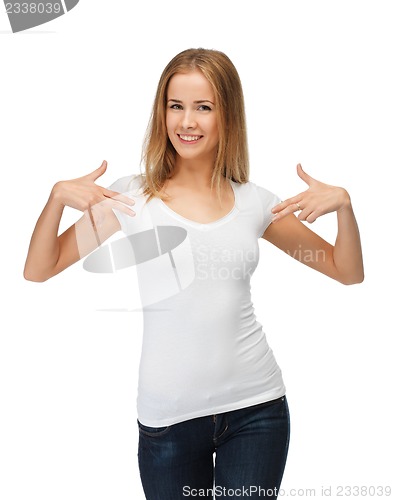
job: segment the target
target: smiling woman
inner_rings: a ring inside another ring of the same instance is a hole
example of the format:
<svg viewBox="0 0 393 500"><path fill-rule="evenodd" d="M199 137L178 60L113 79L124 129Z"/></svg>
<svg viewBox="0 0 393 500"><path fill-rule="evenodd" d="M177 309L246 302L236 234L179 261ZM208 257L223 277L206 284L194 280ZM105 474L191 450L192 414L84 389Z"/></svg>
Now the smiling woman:
<svg viewBox="0 0 393 500"><path fill-rule="evenodd" d="M195 169L200 174L194 176L194 185L204 189L207 199L211 195L219 209L221 202L225 202L225 196L231 195L228 179L243 181L249 177L249 163L243 91L238 72L228 57L220 51L201 49L190 49L179 54L170 61L164 70L159 81L144 145L144 162L146 166L146 181L144 193L148 201L153 197L163 198L170 192L162 188L169 187L169 179L174 179L182 169L175 164L184 158L178 154L177 148L183 147L182 152L190 159L196 160L198 155L205 156L207 162L201 161ZM185 149L186 141L195 142L196 151ZM192 171L190 164L187 171Z"/></svg>
<svg viewBox="0 0 393 500"><path fill-rule="evenodd" d="M325 184L312 178L298 165L298 176L309 186L305 191L283 201L275 194L250 181L242 85L236 69L226 54L215 50L189 49L175 56L164 70L159 82L144 146L145 174L128 176L118 179L107 190L94 183L106 170L106 162L93 172L81 178L56 183L34 230L25 267L25 278L43 282L91 252L117 231L122 230L128 237L111 253L118 266L136 265L141 292L144 318L143 344L139 372L137 409L139 434L138 461L143 488L148 500L174 500L182 498L184 485L212 493L213 486L226 490L259 487L270 498L277 498L285 467L290 435L290 418L283 376L262 327L255 315L251 295L251 277L259 261L259 238L263 238L302 263L342 283L360 283L363 279L363 264L359 234L349 195L345 189ZM337 212L338 230L335 244L331 245L304 225L329 212ZM80 220L58 236L59 224L65 205L85 212ZM101 248L89 262L100 268L102 255L110 255ZM180 234L181 244L173 244Z"/></svg>

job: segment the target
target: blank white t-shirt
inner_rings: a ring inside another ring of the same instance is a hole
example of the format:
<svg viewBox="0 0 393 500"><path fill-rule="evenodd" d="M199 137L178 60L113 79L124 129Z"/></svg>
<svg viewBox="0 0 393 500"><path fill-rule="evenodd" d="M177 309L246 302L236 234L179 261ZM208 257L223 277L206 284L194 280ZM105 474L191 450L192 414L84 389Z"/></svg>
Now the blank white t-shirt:
<svg viewBox="0 0 393 500"><path fill-rule="evenodd" d="M138 385L137 412L139 421L146 426L159 427L171 425L190 419L239 409L278 398L286 393L280 369L268 344L262 326L257 320L251 298L250 279L259 261L259 239L272 220L271 208L280 202L280 197L251 182L241 184L230 181L235 195L235 205L227 215L211 223L203 224L185 218L168 207L162 199L154 198L146 204L147 197L142 195L142 175L136 174L116 180L109 188L136 199L134 218L114 209L123 231L130 241L129 249L136 263L143 308L143 336Z"/></svg>

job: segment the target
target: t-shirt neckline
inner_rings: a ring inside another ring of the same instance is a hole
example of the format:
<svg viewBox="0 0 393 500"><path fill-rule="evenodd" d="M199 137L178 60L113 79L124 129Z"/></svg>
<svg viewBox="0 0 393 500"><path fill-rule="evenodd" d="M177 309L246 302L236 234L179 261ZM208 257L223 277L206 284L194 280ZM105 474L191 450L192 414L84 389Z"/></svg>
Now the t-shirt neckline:
<svg viewBox="0 0 393 500"><path fill-rule="evenodd" d="M214 221L207 223L201 223L187 218L179 214L166 205L163 200L157 197L156 199L160 206L170 215L174 218L186 224L202 230L216 227L231 220L239 211L238 202L237 183L229 179L234 195L234 205L228 213L222 217Z"/></svg>

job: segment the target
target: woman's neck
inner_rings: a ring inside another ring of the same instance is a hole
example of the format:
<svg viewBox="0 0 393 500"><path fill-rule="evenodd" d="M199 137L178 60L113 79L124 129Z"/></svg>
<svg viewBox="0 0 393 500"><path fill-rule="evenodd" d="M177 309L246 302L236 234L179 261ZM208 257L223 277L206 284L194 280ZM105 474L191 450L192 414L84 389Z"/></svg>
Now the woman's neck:
<svg viewBox="0 0 393 500"><path fill-rule="evenodd" d="M182 159L178 159L176 162L174 171L170 181L184 187L192 187L198 190L206 188L210 188L213 169L213 163L202 161L189 161Z"/></svg>

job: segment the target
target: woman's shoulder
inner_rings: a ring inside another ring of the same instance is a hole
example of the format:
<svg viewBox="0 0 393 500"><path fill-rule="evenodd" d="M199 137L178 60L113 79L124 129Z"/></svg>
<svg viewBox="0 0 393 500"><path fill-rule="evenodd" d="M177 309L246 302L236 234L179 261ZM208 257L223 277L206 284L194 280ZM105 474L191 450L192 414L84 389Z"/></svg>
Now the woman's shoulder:
<svg viewBox="0 0 393 500"><path fill-rule="evenodd" d="M247 182L241 183L236 183L238 189L241 194L243 199L249 200L253 199L258 200L257 203L262 204L263 209L269 209L276 204L280 203L281 199L275 192L263 186L258 183L248 180Z"/></svg>
<svg viewBox="0 0 393 500"><path fill-rule="evenodd" d="M130 193L137 194L143 191L144 181L144 175L140 174L132 174L119 178L110 185L108 189L122 193Z"/></svg>
<svg viewBox="0 0 393 500"><path fill-rule="evenodd" d="M266 196L270 195L277 196L274 191L269 190L268 188L264 186L259 183L254 182L250 180L246 180L248 181L242 183L238 182L235 182L235 184L238 188L245 192L256 192L261 196L265 195Z"/></svg>

